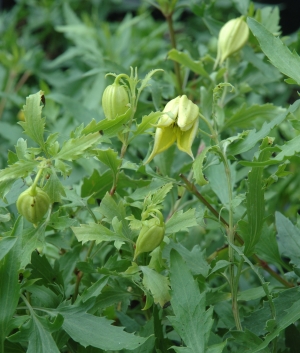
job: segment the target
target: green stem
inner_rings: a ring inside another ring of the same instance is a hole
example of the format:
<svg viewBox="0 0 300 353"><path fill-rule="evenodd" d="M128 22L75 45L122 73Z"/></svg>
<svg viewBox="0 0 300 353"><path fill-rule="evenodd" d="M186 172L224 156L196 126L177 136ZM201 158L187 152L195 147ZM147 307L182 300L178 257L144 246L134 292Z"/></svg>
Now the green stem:
<svg viewBox="0 0 300 353"><path fill-rule="evenodd" d="M31 191L34 196L36 194L36 190L37 184L41 176L43 170L44 169L40 168L37 174L31 187Z"/></svg>
<svg viewBox="0 0 300 353"><path fill-rule="evenodd" d="M75 284L74 293L72 300L72 302L73 304L76 300L79 293L79 287L84 273L81 271L79 271L76 276L76 280ZM94 247L96 242L95 241L91 241L86 255L84 261L87 261L88 257L89 258ZM87 208L92 217L96 224L98 221L96 217L90 208L87 205Z"/></svg>
<svg viewBox="0 0 300 353"><path fill-rule="evenodd" d="M239 281L241 274L244 262L242 258L241 258L238 265L237 272L234 279L234 288L232 292L232 293L234 296L234 298L232 300L233 304L234 302L236 306L236 310L232 312L235 316L238 312L238 306L237 297L239 286ZM242 326L241 324L239 315L233 317L236 319L235 320L236 323L237 321L239 326L237 326L238 330L242 331Z"/></svg>
<svg viewBox="0 0 300 353"><path fill-rule="evenodd" d="M223 90L222 96L220 100L219 105L222 109L223 108L225 104L224 104L227 93L228 86L225 86ZM229 58L227 58L226 61L226 69L227 69L225 73L224 74L224 82L226 83L228 82L228 78L229 62Z"/></svg>
<svg viewBox="0 0 300 353"><path fill-rule="evenodd" d="M169 13L171 14L165 15L168 25L170 37L172 48L176 49L176 45L175 32L173 26L173 17L172 19L173 13ZM182 80L180 71L180 67L178 63L179 62L174 61L174 69L177 80L178 90L179 95L183 94L182 93Z"/></svg>
<svg viewBox="0 0 300 353"><path fill-rule="evenodd" d="M228 196L229 208L228 206L229 218L227 234L229 244L234 243L235 235L234 227L233 222L232 197L231 175L230 166L226 154L222 152L223 162L225 169L226 181L227 179ZM240 320L239 316L239 312L237 298L237 289L235 285L235 280L236 282L234 271L234 252L233 248L229 245L228 251L229 257L230 267L229 265L230 282L232 298L232 308L237 330L241 331L242 329Z"/></svg>
<svg viewBox="0 0 300 353"><path fill-rule="evenodd" d="M197 189L194 184L189 181L183 174L180 174L180 177L184 182L188 191L189 191L204 204L217 219L228 229L229 225L225 219L221 216L220 216L218 211L211 206L211 205ZM279 274L269 267L267 263L259 258L255 253L252 257L255 261L261 267L279 282L285 286L285 287L292 288L295 286L293 284L287 281L279 275ZM208 258L210 261L217 256L218 252L228 247L228 245L225 245L219 249ZM235 239L242 245L245 243L238 233L235 233Z"/></svg>
<svg viewBox="0 0 300 353"><path fill-rule="evenodd" d="M128 146L129 132L128 132L123 135L123 142L120 153L120 158L122 161L127 150ZM115 179L113 183L113 185L109 193L112 197L113 196L116 190L118 182L120 170L121 163L116 174ZM136 107L134 107L133 111L130 118L128 125L129 130L130 129L132 122L136 109ZM135 102L134 103L135 105Z"/></svg>

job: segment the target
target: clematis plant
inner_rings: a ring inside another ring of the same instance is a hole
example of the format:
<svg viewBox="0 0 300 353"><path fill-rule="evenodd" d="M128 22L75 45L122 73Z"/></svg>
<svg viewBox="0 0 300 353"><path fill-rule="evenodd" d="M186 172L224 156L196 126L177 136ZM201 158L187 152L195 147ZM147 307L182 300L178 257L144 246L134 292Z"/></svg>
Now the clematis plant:
<svg viewBox="0 0 300 353"><path fill-rule="evenodd" d="M182 151L187 153L193 158L191 147L198 130L198 120L199 110L198 106L188 99L186 95L179 96L167 103L163 111L163 114L160 118L156 126L155 136L153 149L145 164L149 163L156 155L166 150L177 140L177 147Z"/></svg>

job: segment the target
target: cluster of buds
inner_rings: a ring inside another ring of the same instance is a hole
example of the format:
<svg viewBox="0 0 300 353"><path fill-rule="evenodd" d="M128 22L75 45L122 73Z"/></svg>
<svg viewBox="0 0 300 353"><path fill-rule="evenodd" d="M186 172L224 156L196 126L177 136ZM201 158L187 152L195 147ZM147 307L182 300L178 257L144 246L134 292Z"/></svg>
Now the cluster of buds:
<svg viewBox="0 0 300 353"><path fill-rule="evenodd" d="M216 62L215 66L223 63L225 59L241 49L247 42L249 35L249 30L248 26L244 20L244 16L238 18L230 20L222 27L219 33L218 44L218 50Z"/></svg>
<svg viewBox="0 0 300 353"><path fill-rule="evenodd" d="M30 222L35 224L39 222L44 216L48 210L50 205L50 199L47 193L40 188L35 186L32 186L20 194L16 204L18 211L22 216Z"/></svg>
<svg viewBox="0 0 300 353"><path fill-rule="evenodd" d="M177 145L180 150L187 153L193 158L191 147L198 129L198 121L199 109L197 105L187 98L184 94L183 96L179 96L167 103L159 120L156 129L153 150L145 164L150 162L156 155L166 150L177 140Z"/></svg>

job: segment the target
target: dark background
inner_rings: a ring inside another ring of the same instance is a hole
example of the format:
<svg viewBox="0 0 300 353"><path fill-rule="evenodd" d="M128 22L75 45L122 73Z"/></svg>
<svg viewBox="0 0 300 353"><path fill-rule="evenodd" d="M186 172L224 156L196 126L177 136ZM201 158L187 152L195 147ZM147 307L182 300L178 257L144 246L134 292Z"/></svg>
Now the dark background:
<svg viewBox="0 0 300 353"><path fill-rule="evenodd" d="M279 6L280 10L280 23L282 30L282 35L287 35L292 33L296 31L300 28L300 0L259 0L254 2L267 5L275 5ZM0 11L7 10L13 7L16 1L14 0L0 0ZM137 0L124 0L125 5L127 5L132 9L141 1ZM161 16L155 10L152 16ZM114 14L110 14L110 20L114 19L113 18ZM118 11L117 17L120 18L120 12Z"/></svg>

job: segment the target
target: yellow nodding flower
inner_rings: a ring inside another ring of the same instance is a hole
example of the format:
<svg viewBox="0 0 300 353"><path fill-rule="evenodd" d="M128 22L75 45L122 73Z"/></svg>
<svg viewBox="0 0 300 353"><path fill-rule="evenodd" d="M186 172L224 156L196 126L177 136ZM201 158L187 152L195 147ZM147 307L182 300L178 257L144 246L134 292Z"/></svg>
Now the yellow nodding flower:
<svg viewBox="0 0 300 353"><path fill-rule="evenodd" d="M156 155L166 150L177 140L177 145L180 150L187 153L193 158L191 147L198 129L198 121L199 109L197 105L187 98L184 94L183 96L179 96L167 103L159 120L156 126L156 129L153 149L145 164L149 163Z"/></svg>
<svg viewBox="0 0 300 353"><path fill-rule="evenodd" d="M244 20L244 16L228 21L221 29L219 33L218 44L218 50L216 62L215 67L219 64L221 65L224 61L228 57L241 49L247 42L249 35L249 30L248 26Z"/></svg>

